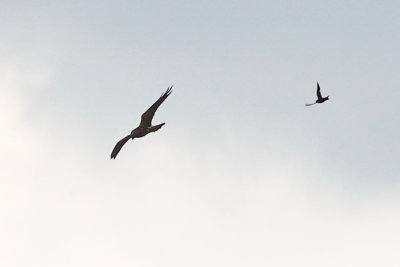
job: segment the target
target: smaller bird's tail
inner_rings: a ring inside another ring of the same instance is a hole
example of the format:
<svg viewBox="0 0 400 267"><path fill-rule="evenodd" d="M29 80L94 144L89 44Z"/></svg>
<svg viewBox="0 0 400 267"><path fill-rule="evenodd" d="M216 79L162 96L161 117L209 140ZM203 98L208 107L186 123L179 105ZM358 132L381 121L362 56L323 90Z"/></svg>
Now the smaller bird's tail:
<svg viewBox="0 0 400 267"><path fill-rule="evenodd" d="M314 103L310 104L305 104L305 106L310 106L315 104L317 103Z"/></svg>

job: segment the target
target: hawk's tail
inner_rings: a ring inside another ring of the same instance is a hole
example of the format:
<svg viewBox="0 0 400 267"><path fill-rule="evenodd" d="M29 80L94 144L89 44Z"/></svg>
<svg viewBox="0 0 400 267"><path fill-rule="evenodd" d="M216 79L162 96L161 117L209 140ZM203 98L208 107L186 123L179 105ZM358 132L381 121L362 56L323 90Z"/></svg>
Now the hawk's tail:
<svg viewBox="0 0 400 267"><path fill-rule="evenodd" d="M166 124L164 123L161 124L149 127L149 132L154 132L158 130L164 125Z"/></svg>

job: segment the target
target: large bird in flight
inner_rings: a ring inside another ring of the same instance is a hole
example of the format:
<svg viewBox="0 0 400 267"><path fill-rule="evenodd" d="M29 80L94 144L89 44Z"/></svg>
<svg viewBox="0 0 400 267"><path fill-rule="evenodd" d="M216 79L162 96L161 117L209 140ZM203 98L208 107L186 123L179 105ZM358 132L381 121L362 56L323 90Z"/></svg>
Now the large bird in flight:
<svg viewBox="0 0 400 267"><path fill-rule="evenodd" d="M161 128L165 123L160 124L152 126L152 120L155 113L158 108L172 92L172 86L167 88L166 93L163 93L160 97L147 111L142 114L141 119L140 125L136 128L132 130L130 134L119 141L115 146L111 154L111 159L115 159L121 149L126 142L130 139L139 138L144 136L149 133L154 132Z"/></svg>
<svg viewBox="0 0 400 267"><path fill-rule="evenodd" d="M318 103L322 103L326 101L327 100L329 100L329 96L325 97L322 97L320 90L320 86L318 82L317 83L317 96L318 98L315 103L309 104L305 104L306 106L310 106L315 104Z"/></svg>

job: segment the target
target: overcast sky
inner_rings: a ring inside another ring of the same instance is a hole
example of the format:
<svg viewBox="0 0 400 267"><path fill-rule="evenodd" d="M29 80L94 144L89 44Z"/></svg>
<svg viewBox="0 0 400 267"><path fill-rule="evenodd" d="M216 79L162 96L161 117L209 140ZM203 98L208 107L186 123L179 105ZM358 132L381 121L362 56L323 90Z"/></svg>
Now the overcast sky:
<svg viewBox="0 0 400 267"><path fill-rule="evenodd" d="M0 265L10 267L97 266L240 267L400 266L400 118L399 68L400 62L400 4L396 1L115 1L22 1L0 1L0 159L2 163L0 170ZM173 92L157 111L153 123L167 122L158 132L126 143L115 161L109 159L114 144L138 125L141 115L170 85L174 85ZM315 101L317 80L330 100L320 105L304 106Z"/></svg>

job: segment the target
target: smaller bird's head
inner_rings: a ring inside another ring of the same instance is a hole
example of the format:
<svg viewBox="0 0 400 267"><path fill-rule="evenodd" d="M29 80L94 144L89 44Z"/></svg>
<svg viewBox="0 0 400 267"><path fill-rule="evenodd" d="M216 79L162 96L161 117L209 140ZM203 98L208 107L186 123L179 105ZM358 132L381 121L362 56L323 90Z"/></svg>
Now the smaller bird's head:
<svg viewBox="0 0 400 267"><path fill-rule="evenodd" d="M328 96L324 99L329 100L329 96Z"/></svg>

